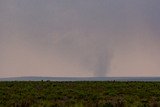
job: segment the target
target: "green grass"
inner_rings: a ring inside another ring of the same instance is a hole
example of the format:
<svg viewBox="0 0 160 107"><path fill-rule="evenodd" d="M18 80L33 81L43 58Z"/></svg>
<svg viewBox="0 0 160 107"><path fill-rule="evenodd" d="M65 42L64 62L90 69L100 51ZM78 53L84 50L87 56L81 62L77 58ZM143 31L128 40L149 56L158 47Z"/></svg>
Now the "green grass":
<svg viewBox="0 0 160 107"><path fill-rule="evenodd" d="M17 81L13 81L11 82L0 82L0 107L160 107L160 82L114 82L116 81L108 82L86 82L61 82L41 81L37 82L29 81L24 82Z"/></svg>

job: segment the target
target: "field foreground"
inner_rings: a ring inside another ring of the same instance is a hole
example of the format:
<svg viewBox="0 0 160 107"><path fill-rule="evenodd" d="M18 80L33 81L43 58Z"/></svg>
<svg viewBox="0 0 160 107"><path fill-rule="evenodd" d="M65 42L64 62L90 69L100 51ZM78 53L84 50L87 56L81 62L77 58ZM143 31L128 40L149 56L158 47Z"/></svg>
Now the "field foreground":
<svg viewBox="0 0 160 107"><path fill-rule="evenodd" d="M88 82L86 81L68 82L70 81L64 82L63 82L41 81L13 81L9 82L0 82L0 107L160 107L160 82L129 82L103 81L92 81Z"/></svg>

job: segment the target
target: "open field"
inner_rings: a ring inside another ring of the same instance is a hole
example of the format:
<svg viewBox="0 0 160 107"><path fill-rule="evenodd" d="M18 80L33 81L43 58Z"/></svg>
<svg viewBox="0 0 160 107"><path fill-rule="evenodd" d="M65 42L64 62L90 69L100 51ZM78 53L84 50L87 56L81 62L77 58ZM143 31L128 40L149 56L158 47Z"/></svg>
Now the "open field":
<svg viewBox="0 0 160 107"><path fill-rule="evenodd" d="M8 82L2 81L4 82L0 82L0 107L160 107L160 82L129 82L103 81L92 81L88 82L86 81L68 82L70 81L63 82L41 81L12 81Z"/></svg>

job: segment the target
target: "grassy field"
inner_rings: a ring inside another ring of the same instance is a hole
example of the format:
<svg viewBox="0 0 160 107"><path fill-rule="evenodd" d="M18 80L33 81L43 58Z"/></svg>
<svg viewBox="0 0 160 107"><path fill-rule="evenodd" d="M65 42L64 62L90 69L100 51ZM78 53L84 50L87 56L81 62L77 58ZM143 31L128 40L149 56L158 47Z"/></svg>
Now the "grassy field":
<svg viewBox="0 0 160 107"><path fill-rule="evenodd" d="M0 82L0 107L160 107L160 82L118 82L114 81L106 82L93 82L95 81L89 82L86 81L82 82L61 82L41 81L37 82L29 81L17 82L19 81L13 81L11 82Z"/></svg>

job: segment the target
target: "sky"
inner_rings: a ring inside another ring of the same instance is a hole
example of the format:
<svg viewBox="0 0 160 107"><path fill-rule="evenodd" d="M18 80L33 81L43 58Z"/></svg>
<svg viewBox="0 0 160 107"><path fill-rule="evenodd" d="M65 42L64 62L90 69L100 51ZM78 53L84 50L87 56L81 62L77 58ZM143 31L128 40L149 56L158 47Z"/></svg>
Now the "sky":
<svg viewBox="0 0 160 107"><path fill-rule="evenodd" d="M160 0L0 0L0 77L38 76L61 77L105 77L109 76L116 77L125 77L159 76L160 74L160 7Z"/></svg>

